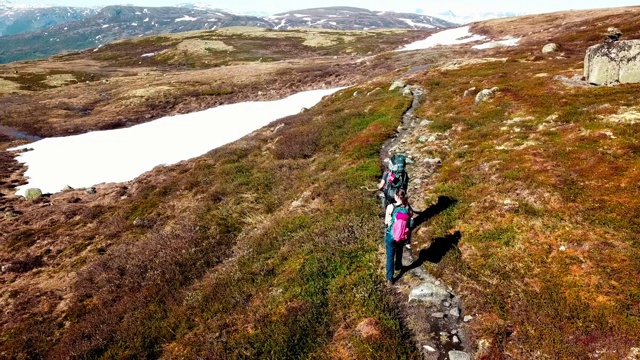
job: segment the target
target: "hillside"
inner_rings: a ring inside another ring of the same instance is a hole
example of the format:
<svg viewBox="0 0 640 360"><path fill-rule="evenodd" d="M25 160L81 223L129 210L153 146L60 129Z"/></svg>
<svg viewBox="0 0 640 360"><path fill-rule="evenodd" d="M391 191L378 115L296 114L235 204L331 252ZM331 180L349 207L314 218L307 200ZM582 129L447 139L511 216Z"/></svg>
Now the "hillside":
<svg viewBox="0 0 640 360"><path fill-rule="evenodd" d="M0 63L39 59L61 53L96 48L116 40L129 39L145 36L201 30L211 30L228 27L247 26L278 30L306 29L310 28L340 30L395 29L433 30L452 26L452 23L432 17L413 14L374 12L366 9L333 7L303 10L269 17L238 15L216 9L191 8L187 7L160 7L106 6L99 11L77 8L70 8L64 13L65 8L28 8L4 12L0 12L0 31L3 22L7 25L4 33L0 32ZM63 16L69 16L69 22L59 18Z"/></svg>
<svg viewBox="0 0 640 360"><path fill-rule="evenodd" d="M426 36L423 32L298 30L284 32L245 28L166 35L117 42L92 50L26 63L0 65L0 125L2 149L28 142L25 138L57 136L130 126L170 114L184 113L237 101L279 98L306 89L351 85L310 109L278 121L238 141L191 160L157 168L130 182L65 191L29 201L12 195L24 170L8 151L1 151L0 288L1 318L0 356L11 358L407 358L447 358L450 334L441 334L442 320L423 313L422 332L418 332L407 296L414 280L407 274L391 287L384 284L381 216L377 197L365 189L374 187L381 173L381 149L388 139L401 135L390 151L409 154L410 192L414 208L422 212L411 249L413 264L449 286L460 297L462 314L471 316L459 331L469 337L467 351L479 359L636 359L640 351L640 222L640 140L637 135L640 84L598 87L567 80L581 76L585 49L599 42L608 26L617 26L628 40L640 35L640 7L568 12L473 23L470 31L494 39L521 38L517 46L475 50L467 44L406 52L390 51ZM388 87L397 79L424 93L414 112L415 122L399 126L413 99ZM470 94L497 87L492 99L476 103ZM550 41L560 44L560 52L542 54L541 48ZM439 341L435 354L423 347Z"/></svg>

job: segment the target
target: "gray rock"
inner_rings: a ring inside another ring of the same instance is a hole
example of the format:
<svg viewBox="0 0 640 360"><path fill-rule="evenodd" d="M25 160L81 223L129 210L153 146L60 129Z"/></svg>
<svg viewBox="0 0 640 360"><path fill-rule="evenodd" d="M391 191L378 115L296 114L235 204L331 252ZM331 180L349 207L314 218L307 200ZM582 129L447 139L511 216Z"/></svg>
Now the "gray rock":
<svg viewBox="0 0 640 360"><path fill-rule="evenodd" d="M453 351L449 351L448 354L450 360L471 360L471 359L470 355L464 352L456 350L451 350Z"/></svg>
<svg viewBox="0 0 640 360"><path fill-rule="evenodd" d="M431 316L435 318L444 318L445 314L441 312L434 312L436 313L432 313Z"/></svg>
<svg viewBox="0 0 640 360"><path fill-rule="evenodd" d="M468 97L472 96L476 94L476 87L473 87L466 90L465 91L463 95L463 97Z"/></svg>
<svg viewBox="0 0 640 360"><path fill-rule="evenodd" d="M42 197L42 193L41 189L37 188L30 188L26 190L25 193L24 197L29 200L30 200Z"/></svg>
<svg viewBox="0 0 640 360"><path fill-rule="evenodd" d="M382 90L381 88L377 88L367 93L366 96L368 96L381 92Z"/></svg>
<svg viewBox="0 0 640 360"><path fill-rule="evenodd" d="M70 185L65 185L62 189L62 191L67 191L74 190L73 187L69 186Z"/></svg>
<svg viewBox="0 0 640 360"><path fill-rule="evenodd" d="M460 316L460 312L458 308L454 308L449 311L449 314L456 318L458 318Z"/></svg>
<svg viewBox="0 0 640 360"><path fill-rule="evenodd" d="M87 193L85 194L96 194L96 188L94 187L89 187L91 188L87 188L85 192Z"/></svg>
<svg viewBox="0 0 640 360"><path fill-rule="evenodd" d="M399 80L395 80L391 85L389 89L389 91L392 91L398 88L402 88L401 89L405 87L405 83Z"/></svg>
<svg viewBox="0 0 640 360"><path fill-rule="evenodd" d="M452 342L455 344L461 343L460 342L459 338L455 335L452 338Z"/></svg>
<svg viewBox="0 0 640 360"><path fill-rule="evenodd" d="M450 295L448 291L444 287L440 286L430 283L425 283L412 289L409 295L409 301L414 300L422 301L432 303L435 305L437 305L448 299Z"/></svg>
<svg viewBox="0 0 640 360"><path fill-rule="evenodd" d="M436 350L436 349L428 345L424 345L423 348L428 351L431 352L435 352Z"/></svg>
<svg viewBox="0 0 640 360"><path fill-rule="evenodd" d="M421 137L417 140L421 143L423 143L427 142L428 138L429 137L423 136L419 136Z"/></svg>
<svg viewBox="0 0 640 360"><path fill-rule="evenodd" d="M464 315L463 321L466 322L470 322L473 318L474 317L470 315L466 315L465 317Z"/></svg>
<svg viewBox="0 0 640 360"><path fill-rule="evenodd" d="M486 101L492 98L499 89L498 87L493 87L495 88L481 90L476 96L475 99L475 104Z"/></svg>
<svg viewBox="0 0 640 360"><path fill-rule="evenodd" d="M545 45L544 46L542 49L542 53L546 54L555 52L559 51L560 47L558 44L554 43L549 43Z"/></svg>
<svg viewBox="0 0 640 360"><path fill-rule="evenodd" d="M411 96L413 95L411 90L408 88L404 88L403 92L402 93L403 96Z"/></svg>
<svg viewBox="0 0 640 360"><path fill-rule="evenodd" d="M451 305L452 304L448 301L446 301L442 304L446 307L450 307Z"/></svg>
<svg viewBox="0 0 640 360"><path fill-rule="evenodd" d="M425 119L420 122L420 126L425 126L429 125L433 123L434 122L426 119Z"/></svg>
<svg viewBox="0 0 640 360"><path fill-rule="evenodd" d="M592 46L587 49L584 61L584 76L589 83L600 85L610 85L620 83L636 83L640 82L640 40L628 40L622 41L609 42L602 44Z"/></svg>

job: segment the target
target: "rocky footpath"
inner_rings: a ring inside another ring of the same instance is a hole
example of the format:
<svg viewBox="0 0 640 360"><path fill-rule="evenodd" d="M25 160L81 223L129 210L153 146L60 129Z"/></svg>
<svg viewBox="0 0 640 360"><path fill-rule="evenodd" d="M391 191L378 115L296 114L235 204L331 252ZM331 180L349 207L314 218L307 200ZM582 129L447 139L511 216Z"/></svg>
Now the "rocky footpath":
<svg viewBox="0 0 640 360"><path fill-rule="evenodd" d="M421 249L406 247L403 256L404 267L391 287L400 297L407 300L401 305L406 323L414 335L416 344L427 360L456 360L471 359L471 349L464 325L474 318L469 315L465 315L461 299L450 286L430 275L423 265L427 261L434 262L434 252L443 250L441 244L432 243L428 248ZM415 116L414 112L423 100L424 92L420 87L406 85L401 81L395 81L388 91L401 91L404 95L413 97L412 105L404 114L396 136L385 143L381 151L382 160L396 153L405 153L413 163L407 167L410 178L409 193L413 206L423 201L422 185L428 181L440 166L440 160L421 156L413 146L415 139L420 143L431 143L440 146L447 146L447 139L438 134L430 133L427 128L429 121ZM438 211L429 211L446 203L447 199L439 199L438 203L434 204L422 213L427 216L434 216ZM444 250L451 250L460 238L460 233L451 234L453 247ZM385 256L383 248L381 255L383 265ZM414 220L421 218L420 213ZM424 229L414 229L419 232ZM421 222L427 221L423 218Z"/></svg>

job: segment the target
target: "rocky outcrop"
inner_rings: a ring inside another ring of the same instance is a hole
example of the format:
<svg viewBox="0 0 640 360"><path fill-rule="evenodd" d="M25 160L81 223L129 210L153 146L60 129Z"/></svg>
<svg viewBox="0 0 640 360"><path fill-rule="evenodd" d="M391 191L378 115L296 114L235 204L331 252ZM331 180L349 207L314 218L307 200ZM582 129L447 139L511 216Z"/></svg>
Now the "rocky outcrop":
<svg viewBox="0 0 640 360"><path fill-rule="evenodd" d="M608 42L590 47L587 50L584 62L584 75L588 82L597 85L611 85L621 83L636 83L640 82L640 40L627 40L623 41Z"/></svg>
<svg viewBox="0 0 640 360"><path fill-rule="evenodd" d="M553 53L559 51L560 47L558 44L554 43L547 43L542 49L542 53L546 54L551 53Z"/></svg>

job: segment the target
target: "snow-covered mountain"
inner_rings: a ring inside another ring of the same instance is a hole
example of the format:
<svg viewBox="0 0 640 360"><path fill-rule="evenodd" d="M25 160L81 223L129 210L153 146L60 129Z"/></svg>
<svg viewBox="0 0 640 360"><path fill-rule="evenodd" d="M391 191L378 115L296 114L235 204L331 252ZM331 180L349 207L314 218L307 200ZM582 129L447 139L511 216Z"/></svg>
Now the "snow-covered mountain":
<svg viewBox="0 0 640 360"><path fill-rule="evenodd" d="M361 8L349 7L325 7L297 10L273 15L267 18L276 24L274 29L315 28L321 28L345 30L379 29L388 28L413 29L440 29L450 27L454 24L436 17L411 13L403 13L380 11L373 11Z"/></svg>
<svg viewBox="0 0 640 360"><path fill-rule="evenodd" d="M0 36L5 36L28 32L36 31L53 26L64 23L81 20L94 15L98 12L96 9L72 7L50 6L32 6L17 4L8 1L0 0Z"/></svg>
<svg viewBox="0 0 640 360"><path fill-rule="evenodd" d="M474 22L498 18L514 17L516 16L527 15L527 13L520 12L522 13L504 11L488 12L455 13L450 10L445 12L433 13L432 16L454 23L459 24L466 24Z"/></svg>
<svg viewBox="0 0 640 360"><path fill-rule="evenodd" d="M304 28L322 28L339 30L396 29L435 30L452 27L456 24L431 16L408 13L383 12L351 7L336 7L305 9L264 17L235 14L209 6L201 6L197 4L184 4L180 7L155 7L109 6L99 10L84 8L52 7L46 8L30 8L20 11L14 9L3 12L4 28L0 24L0 43L0 63L22 60L38 59L62 52L94 48L115 40L161 34L200 30L211 30L223 27L236 26L250 26L280 30Z"/></svg>

